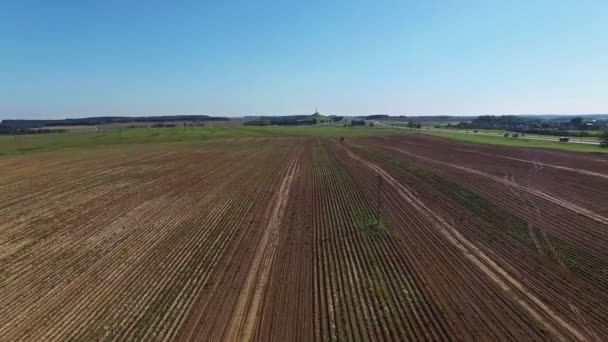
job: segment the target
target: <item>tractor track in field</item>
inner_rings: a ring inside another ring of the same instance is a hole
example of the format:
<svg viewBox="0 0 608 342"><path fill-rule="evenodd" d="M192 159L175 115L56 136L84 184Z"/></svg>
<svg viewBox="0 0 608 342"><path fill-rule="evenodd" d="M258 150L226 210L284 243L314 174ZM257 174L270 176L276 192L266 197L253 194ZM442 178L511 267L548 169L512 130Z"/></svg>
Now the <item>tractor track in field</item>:
<svg viewBox="0 0 608 342"><path fill-rule="evenodd" d="M608 175L608 159L600 156L591 156L583 154L569 154L535 150L474 146L418 137L410 139L368 139L373 146L397 147L419 155L442 161L467 167L474 169L552 194L556 194L561 198L608 218L608 208L604 205L605 195L608 191L608 183L604 177L592 176L542 165L545 164L566 167L572 169L584 170L592 173ZM498 156L510 157L530 161L526 163L503 158ZM440 171L443 167L428 165ZM476 151L481 153L465 152L461 150Z"/></svg>
<svg viewBox="0 0 608 342"><path fill-rule="evenodd" d="M542 167L548 167L553 168L559 170L567 171L581 174L586 175L608 179L608 174L586 170L582 169L550 164L541 162L534 160L529 160L518 158L506 156L495 154L486 153L484 152L466 149L456 148L455 150L461 151L474 154L487 156L495 158L500 158L508 160L515 161L528 164L532 164L538 169L542 169Z"/></svg>
<svg viewBox="0 0 608 342"><path fill-rule="evenodd" d="M590 339L605 334L599 322L605 322L608 312L596 304L608 300L602 291L605 286L602 280L608 269L601 246L606 237L601 224L569 212L544 201L531 201L531 194L515 192L515 197L500 193L486 178L472 177L451 168L439 168L432 164L400 154L376 155L378 151L392 151L388 149L356 149L381 163L402 184L409 185L420 199L431 205L434 212L450 219L452 226L456 223L459 230L472 241L478 241L485 251L504 268L551 305L563 317L569 319ZM527 236L528 222L534 224L543 247L550 254L541 256L535 247L523 248L521 238L516 233L523 223ZM557 210L560 215L558 221L545 212ZM574 317L569 303L581 308ZM441 156L450 156L450 150L442 150ZM480 209L479 205L489 205L490 211ZM453 203L458 199L466 199L467 203ZM463 192L474 191L463 197ZM421 149L418 145L407 148ZM491 207L501 207L498 212ZM529 206L532 211L522 210ZM456 193L456 198L447 195ZM366 144L369 148L377 144ZM594 239L589 239L590 235L596 235ZM590 177L587 181L597 182ZM541 217L536 210L543 212Z"/></svg>
<svg viewBox="0 0 608 342"><path fill-rule="evenodd" d="M399 241L398 254L402 271L395 273L390 277L395 277L405 272L416 281L411 280L413 286L422 286L422 293L413 291L410 296L405 296L410 300L402 302L398 307L402 307L407 312L418 312L417 319L411 320L400 318L397 322L412 322L404 331L414 334L412 339L420 339L434 332L434 340L504 339L509 335L511 339L538 338L538 331L530 330L519 317L521 313L514 311L502 313L484 299L490 297L495 301L504 300L491 283L484 285L486 277L482 274L477 274L460 252L447 243L437 230L431 228L426 220L421 219L403 200L399 195L386 192L385 213L394 226L391 241ZM375 179L369 177L370 170L338 149L336 155L344 154L342 161L350 169L356 171L357 177L368 189L376 189ZM419 308L408 308L419 301L426 304ZM506 309L513 305L507 301ZM386 265L392 264L388 258ZM484 316L483 320L475 319Z"/></svg>
<svg viewBox="0 0 608 342"><path fill-rule="evenodd" d="M312 151L312 141L304 141L301 147L297 176L292 180L288 203L283 216L280 238L270 273L267 287L262 304L259 321L253 339L260 341L309 341L314 339L314 333L313 290L313 250L312 246L313 240L312 222L314 214L311 207L313 192L311 185L312 171L311 167Z"/></svg>
<svg viewBox="0 0 608 342"><path fill-rule="evenodd" d="M259 310L261 305L261 301L267 286L271 267L276 254L280 237L280 227L288 200L292 182L297 175L300 156L298 152L291 161L281 183L280 187L273 200L271 206L272 210L251 264L239 296L233 317L226 331L225 340L232 341L248 341L252 338L256 325L261 314Z"/></svg>
<svg viewBox="0 0 608 342"><path fill-rule="evenodd" d="M456 184L496 203L535 226L557 238L576 243L571 247L588 249L595 256L601 258L608 257L603 243L608 237L605 224L571 210L564 210L563 206L486 177L473 174L464 170L443 165L402 153L389 147L374 143L370 145L387 152L395 151L390 158L394 159L396 163L406 163L416 167L420 167L450 183ZM568 173L563 171L559 174L543 170L540 174L532 174L524 168L515 169L516 164L508 169L497 173L507 172L508 176L498 177L515 184L523 182L539 186L535 189L548 194L560 191L560 197L567 198L566 202L573 203L584 209L589 206L596 209L591 212L605 212L602 208L606 200L605 192L601 189L608 189L608 183L604 182L599 178L580 175L575 184L569 181ZM490 161L484 164L474 159L464 159L457 162L471 164L480 169L483 165L493 165ZM440 159L452 155L447 150L442 153L437 153L432 157ZM422 149L418 146L412 147L420 155ZM584 194L588 191L584 201L578 201Z"/></svg>
<svg viewBox="0 0 608 342"><path fill-rule="evenodd" d="M594 220L605 225L608 225L608 218L604 216L566 200L534 188L513 182L509 180L485 173L481 171L458 165L437 160L412 153L396 147L389 147L392 149L408 156L415 158L461 170L471 174L487 178L518 190L526 192L567 209L576 213Z"/></svg>
<svg viewBox="0 0 608 342"><path fill-rule="evenodd" d="M399 194L409 204L430 221L434 222L433 226L440 231L445 238L449 242L459 250L479 269L489 278L504 292L508 293L516 303L520 305L530 316L538 322L557 339L565 341L573 337L580 341L587 341L586 337L566 320L558 315L549 307L494 261L485 253L468 240L451 225L441 217L437 215L415 197L411 191L398 182L389 174L375 164L361 158L350 151L346 150L348 155L383 177ZM558 331L555 326L559 327L563 331Z"/></svg>

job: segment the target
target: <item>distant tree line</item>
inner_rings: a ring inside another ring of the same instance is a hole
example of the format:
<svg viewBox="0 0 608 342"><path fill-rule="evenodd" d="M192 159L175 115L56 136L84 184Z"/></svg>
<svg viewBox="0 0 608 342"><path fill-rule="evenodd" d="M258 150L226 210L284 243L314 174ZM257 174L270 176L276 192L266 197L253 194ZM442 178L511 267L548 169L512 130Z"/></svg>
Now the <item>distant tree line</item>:
<svg viewBox="0 0 608 342"><path fill-rule="evenodd" d="M370 115L362 117L357 117L359 118L363 118L367 120L378 120L389 119L390 117L389 115L383 114L373 114L375 115Z"/></svg>
<svg viewBox="0 0 608 342"><path fill-rule="evenodd" d="M265 116L257 117L252 120L244 122L243 125L248 126L270 126L274 125L285 126L312 125L317 124L323 122L332 122L344 120L342 116L337 116L333 115L325 117L318 115L291 115L289 116Z"/></svg>
<svg viewBox="0 0 608 342"><path fill-rule="evenodd" d="M403 115L397 116L388 116L388 115L380 119L386 120L405 121L405 120L417 122L421 122L438 121L436 122L445 121L456 121L460 120L463 121L470 120L470 117L458 116L439 115L431 116L407 116Z"/></svg>
<svg viewBox="0 0 608 342"><path fill-rule="evenodd" d="M174 115L176 116L136 117L100 117L80 118L56 120L3 120L0 124L0 130L5 129L25 129L45 127L62 126L99 125L117 123L148 123L153 122L158 123L182 121L190 121L194 122L207 121L231 121L226 117L213 117L205 115Z"/></svg>
<svg viewBox="0 0 608 342"><path fill-rule="evenodd" d="M259 119L248 121L243 123L243 125L248 126L269 126L274 125L285 126L308 125L313 125L317 123L317 119L310 119L310 116L305 116L309 119L300 119L289 117L263 117Z"/></svg>
<svg viewBox="0 0 608 342"><path fill-rule="evenodd" d="M11 128L0 124L0 135L12 135L35 134L42 134L59 133L63 133L67 131L66 129L49 129L45 128L31 129Z"/></svg>
<svg viewBox="0 0 608 342"><path fill-rule="evenodd" d="M168 124L162 123L156 123L151 126L153 128L168 128L177 127L177 124L173 123L166 123Z"/></svg>
<svg viewBox="0 0 608 342"><path fill-rule="evenodd" d="M526 121L522 118L517 116L511 115L494 116L492 115L483 115L471 121L475 128L491 128L499 126L501 127L508 126L512 126L520 124Z"/></svg>

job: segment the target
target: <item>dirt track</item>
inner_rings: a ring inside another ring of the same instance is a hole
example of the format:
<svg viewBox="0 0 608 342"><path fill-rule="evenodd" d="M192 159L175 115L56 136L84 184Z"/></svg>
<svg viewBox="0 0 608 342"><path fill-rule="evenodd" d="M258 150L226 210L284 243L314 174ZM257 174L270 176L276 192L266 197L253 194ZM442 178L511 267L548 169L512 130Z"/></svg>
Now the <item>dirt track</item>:
<svg viewBox="0 0 608 342"><path fill-rule="evenodd" d="M251 340L257 321L261 317L260 310L262 297L267 288L271 266L274 261L280 239L282 222L292 183L298 172L300 152L296 152L288 167L279 189L270 203L271 213L264 228L261 239L256 251L237 301L235 310L224 339L230 341Z"/></svg>
<svg viewBox="0 0 608 342"><path fill-rule="evenodd" d="M149 148L101 150L0 158L0 335L0 340L231 340L285 341L336 340L563 340L598 341L608 334L608 186L608 159L597 156L468 145L422 136L345 141L281 139L236 140ZM380 194L380 221L375 217ZM378 193L378 174L383 178Z"/></svg>

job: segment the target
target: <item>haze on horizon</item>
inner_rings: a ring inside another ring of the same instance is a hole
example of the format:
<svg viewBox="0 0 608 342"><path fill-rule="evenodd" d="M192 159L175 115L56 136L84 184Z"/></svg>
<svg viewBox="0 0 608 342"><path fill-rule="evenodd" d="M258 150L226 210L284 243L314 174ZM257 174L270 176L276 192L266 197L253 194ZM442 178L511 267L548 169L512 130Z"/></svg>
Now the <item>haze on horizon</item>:
<svg viewBox="0 0 608 342"><path fill-rule="evenodd" d="M112 115L166 115L203 114L224 116L310 114L317 105L322 113L348 115L383 113L395 115L564 114L608 113L608 19L608 2L600 0L578 1L406 1L313 1L288 3L283 1L226 1L221 3L186 1L9 1L0 4L0 119L33 119Z"/></svg>

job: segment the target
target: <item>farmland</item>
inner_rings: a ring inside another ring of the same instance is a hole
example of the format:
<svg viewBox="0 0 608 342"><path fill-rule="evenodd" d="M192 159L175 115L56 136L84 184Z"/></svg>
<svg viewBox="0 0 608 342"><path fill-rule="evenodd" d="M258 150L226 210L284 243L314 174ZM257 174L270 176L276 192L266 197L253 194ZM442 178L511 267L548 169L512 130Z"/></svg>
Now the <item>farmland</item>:
<svg viewBox="0 0 608 342"><path fill-rule="evenodd" d="M290 137L361 137L402 134L407 133L400 130L392 129L375 130L364 127L351 127L347 128L333 125L321 126L265 126L261 127L249 126L210 124L209 126L197 127L109 129L97 131L77 131L68 133L50 134L0 135L0 156L5 155L45 151L54 151L66 149L84 149L129 144L148 144L178 142L184 142L188 143L208 140L237 138Z"/></svg>
<svg viewBox="0 0 608 342"><path fill-rule="evenodd" d="M540 148L569 151L574 152L599 153L608 153L608 149L601 147L596 144L589 144L577 143L574 139L567 143L547 140L536 140L536 137L529 135L517 138L494 136L487 135L467 134L456 132L452 132L433 130L428 130L420 132L421 133L450 139L478 144L487 144L501 146ZM587 141L595 142L591 138Z"/></svg>
<svg viewBox="0 0 608 342"><path fill-rule="evenodd" d="M510 135L516 132L511 132L509 137L502 136L509 131L485 129L479 129L479 135L472 130L456 129L438 129L432 128L414 129L395 124L390 122L386 124L379 122L380 128L400 128L408 131L411 133L425 134L474 144L488 144L488 145L538 148L560 150L575 152L598 153L608 153L608 149L602 147L598 144L599 140L598 136L587 137L582 141L577 138L571 137L570 142L558 142L559 137L552 136L528 134L515 138Z"/></svg>
<svg viewBox="0 0 608 342"><path fill-rule="evenodd" d="M198 128L191 135L216 134L215 139L173 138L166 132L150 144L119 144L112 135L106 143L70 150L72 142L61 141L52 151L19 154L9 150L0 160L0 341L167 340L346 341L385 340L423 340L456 341L490 340L599 341L608 333L608 157L604 155L468 144L425 135L411 134L380 137L377 130L350 130L332 127L311 136L304 128L289 128L268 136L272 128L214 131ZM92 133L75 133L64 139L88 139ZM346 134L344 141L332 137Z"/></svg>

